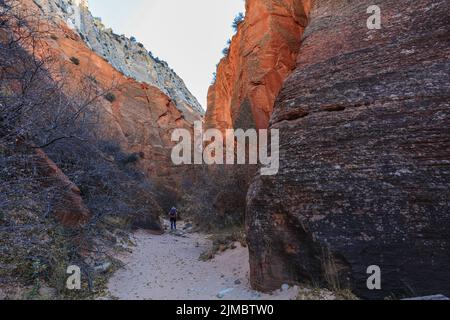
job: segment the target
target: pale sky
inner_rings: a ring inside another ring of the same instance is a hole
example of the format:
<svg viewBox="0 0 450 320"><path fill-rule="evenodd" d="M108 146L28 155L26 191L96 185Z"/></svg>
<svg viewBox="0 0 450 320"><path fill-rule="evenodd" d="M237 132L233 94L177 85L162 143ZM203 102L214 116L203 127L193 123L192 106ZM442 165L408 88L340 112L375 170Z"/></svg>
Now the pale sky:
<svg viewBox="0 0 450 320"><path fill-rule="evenodd" d="M226 45L227 40L232 37L234 32L231 26L234 17L240 12L245 12L245 0L239 0L101 0L89 0L90 9L94 16L101 17L105 27L111 27L115 33L134 37L156 56L168 62L169 66L183 79L189 89L199 101L206 110L207 93L215 67L222 57L222 50Z"/></svg>

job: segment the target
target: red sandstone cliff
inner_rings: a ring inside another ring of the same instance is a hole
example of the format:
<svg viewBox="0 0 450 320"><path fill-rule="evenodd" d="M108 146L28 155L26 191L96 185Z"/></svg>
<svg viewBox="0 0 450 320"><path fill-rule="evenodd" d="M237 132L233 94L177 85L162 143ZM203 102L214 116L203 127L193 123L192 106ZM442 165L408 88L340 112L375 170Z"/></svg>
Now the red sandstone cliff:
<svg viewBox="0 0 450 320"><path fill-rule="evenodd" d="M247 0L246 5L246 19L239 27L237 34L233 37L228 54L218 65L216 83L210 87L208 97L208 109L206 115L206 126L223 130L229 128L267 128L275 99L284 81L294 68L300 45L301 36L307 23L307 14L310 8L310 1L284 0L280 1L270 0Z"/></svg>
<svg viewBox="0 0 450 320"><path fill-rule="evenodd" d="M61 59L74 85L87 75L93 78L92 85L98 87L99 91L113 87L114 101L110 102L106 99L100 99L95 102L100 119L97 129L103 138L119 141L124 149L130 152L137 152L143 154L142 168L151 176L166 177L178 169L172 168L169 156L173 143L169 140L173 129L178 128L191 129L193 120L201 120L201 114L185 115L177 109L172 100L157 88L124 76L103 59L89 49L78 35L65 26L61 26L61 31L48 40L49 45ZM70 61L74 57L80 62L76 65Z"/></svg>
<svg viewBox="0 0 450 320"><path fill-rule="evenodd" d="M275 100L284 81L294 69L301 42L300 40L308 20L307 16L311 5L311 1L280 0L247 0L246 5L246 18L239 26L237 34L232 39L228 55L222 59L218 66L216 80L214 84L209 88L208 97L208 107L205 118L205 128L216 128L222 131L233 128L247 129L252 128L262 129L267 128ZM228 167L224 170L220 168L209 167L207 175L210 181L215 181L215 188L208 188L208 194L212 207L204 210L206 214L215 216L219 224L229 221L242 223L245 210L246 201L245 196L250 182L256 170L256 166L243 166L239 167Z"/></svg>
<svg viewBox="0 0 450 320"><path fill-rule="evenodd" d="M38 42L39 46L35 47L33 54L40 56L52 56L52 65L59 66L50 70L53 78L65 84L61 87L65 94L76 99L77 91L85 89L100 93L113 93L108 100L104 94L92 101L95 116L93 129L98 140L117 142L125 153L139 155L138 168L154 183L165 187L165 197L172 199L176 197L180 190L180 186L185 168L173 166L170 157L172 145L171 138L172 129L179 128L191 129L193 121L202 119L202 115L193 108L184 108L182 112L169 97L156 87L137 81L122 74L104 59L89 48L78 33L59 20L44 16L39 22L41 30L46 30L46 36ZM158 215L160 211L159 206L155 206L152 198L146 211L153 222L143 219L146 225L159 225ZM27 12L33 12L37 15L43 14L33 0L25 0L20 3Z"/></svg>
<svg viewBox="0 0 450 320"><path fill-rule="evenodd" d="M280 168L278 176L257 176L248 192L247 223L252 283L255 288L265 290L275 289L284 283L323 283L335 288L350 288L359 295L368 298L382 298L392 295L397 297L443 293L449 294L450 238L450 210L447 193L450 188L449 97L450 8L448 1L425 0L407 1L377 1L382 11L382 30L368 30L366 9L374 2L367 0L357 1L322 0L314 2L294 73L285 82L276 103L269 128L281 130ZM382 290L369 290L367 286L367 268L373 264L381 268Z"/></svg>

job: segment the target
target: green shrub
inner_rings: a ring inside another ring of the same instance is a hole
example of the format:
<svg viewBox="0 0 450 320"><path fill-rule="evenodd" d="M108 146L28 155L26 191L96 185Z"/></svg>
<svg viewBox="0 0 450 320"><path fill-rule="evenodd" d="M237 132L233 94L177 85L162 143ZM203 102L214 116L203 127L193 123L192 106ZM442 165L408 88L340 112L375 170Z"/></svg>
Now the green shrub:
<svg viewBox="0 0 450 320"><path fill-rule="evenodd" d="M238 14L235 18L233 22L232 26L235 32L239 31L238 30L239 25L244 21L245 17L243 13L242 12Z"/></svg>
<svg viewBox="0 0 450 320"><path fill-rule="evenodd" d="M70 60L73 64L78 66L79 64L80 66L80 61L79 59L75 57L71 57Z"/></svg>
<svg viewBox="0 0 450 320"><path fill-rule="evenodd" d="M88 75L87 78L87 80L91 81L93 83L98 84L98 81L95 76L91 75Z"/></svg>
<svg viewBox="0 0 450 320"><path fill-rule="evenodd" d="M105 95L105 99L111 103L112 103L116 100L116 96L112 93L110 92Z"/></svg>

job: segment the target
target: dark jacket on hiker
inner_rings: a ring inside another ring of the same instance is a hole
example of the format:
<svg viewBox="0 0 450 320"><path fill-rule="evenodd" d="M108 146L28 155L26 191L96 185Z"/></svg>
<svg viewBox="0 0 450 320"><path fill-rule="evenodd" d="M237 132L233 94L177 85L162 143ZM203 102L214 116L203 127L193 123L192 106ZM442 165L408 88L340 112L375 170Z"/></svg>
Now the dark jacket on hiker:
<svg viewBox="0 0 450 320"><path fill-rule="evenodd" d="M169 214L171 224L171 228L172 230L176 229L177 215L178 217L177 210L174 206L170 211Z"/></svg>

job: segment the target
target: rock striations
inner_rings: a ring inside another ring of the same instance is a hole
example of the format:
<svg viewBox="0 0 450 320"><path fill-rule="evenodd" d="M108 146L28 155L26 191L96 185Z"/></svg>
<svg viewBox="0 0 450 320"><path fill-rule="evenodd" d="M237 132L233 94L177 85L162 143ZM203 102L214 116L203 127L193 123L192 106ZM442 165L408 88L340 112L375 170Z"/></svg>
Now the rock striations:
<svg viewBox="0 0 450 320"><path fill-rule="evenodd" d="M364 298L379 298L450 293L450 205L449 201L450 179L450 104L450 62L450 6L447 0L378 1L382 14L382 30L369 30L366 25L368 8L373 1L357 1L320 0L314 2L310 15L310 22L304 33L295 71L285 82L276 102L269 128L281 130L280 174L270 177L257 176L248 192L247 221L252 283L255 288L265 290L278 288L284 283L325 283L336 288L350 288ZM381 290L368 290L368 267L373 265L381 267Z"/></svg>
<svg viewBox="0 0 450 320"><path fill-rule="evenodd" d="M52 55L61 65L61 70L66 74L64 90L68 93L79 89L79 84L88 85L95 92L109 92L105 96L95 100L95 135L102 141L118 143L125 153L137 155L137 166L163 193L157 201L164 208L173 204L174 199L180 191L180 184L185 170L190 169L174 166L170 158L171 150L174 144L171 140L171 132L177 128L192 129L194 121L203 119L202 110L179 78L164 64L156 63L157 72L146 74L145 70L155 61L148 54L141 62L132 60L131 56L139 45L128 39L123 39L123 44L109 31L103 31L87 24L94 21L87 10L86 2L60 1L40 1L24 0L22 4L29 10L38 12L50 20L42 20L49 25L50 34L41 44L43 52L51 51ZM146 209L150 220L145 221L145 225L160 225L158 216L160 208L153 206ZM130 55L130 62L120 60L122 55ZM146 81L139 81L139 72L148 77ZM131 69L121 70L121 63L126 66L128 62ZM111 55L99 51L108 47ZM95 33L99 41L89 40ZM81 19L77 18L76 14L81 12ZM62 19L54 18L58 14Z"/></svg>
<svg viewBox="0 0 450 320"><path fill-rule="evenodd" d="M209 89L208 98L208 107L205 120L207 127L216 128L223 130L231 128L267 128L275 99L285 79L291 72L294 67L300 44L299 40L307 23L307 15L310 5L310 1L283 0L279 1L271 0L247 0L246 5L246 14L245 21L239 25L238 31L232 40L227 56L223 58L218 66L216 81Z"/></svg>
<svg viewBox="0 0 450 320"><path fill-rule="evenodd" d="M125 75L139 81L155 86L172 99L177 107L189 118L196 117L197 113L203 114L204 112L197 100L190 92L181 78L169 67L167 63L153 56L151 52L147 51L144 46L133 38L128 38L123 35L118 35L114 33L112 29L105 27L102 23L100 18L93 17L88 8L88 0L82 0L72 1L66 0L33 0L45 14L51 15L53 20L59 17L63 21L80 36L91 49L100 56L106 59L112 66Z"/></svg>
<svg viewBox="0 0 450 320"><path fill-rule="evenodd" d="M292 0L247 0L246 5L246 13L245 20L239 24L237 32L231 41L227 54L218 65L215 83L209 88L208 97L208 107L205 118L205 127L218 129L223 132L227 129L247 129L252 128L263 129L267 128L276 97L284 81L295 67L296 60L301 43L301 36L307 23L307 14L310 8L310 1L301 2ZM220 186L219 190L209 189L213 209L207 213L217 215L217 220L239 222L243 221L246 204L246 192L256 170L256 166L232 167L225 168L225 172L219 168L209 168L208 173L209 178Z"/></svg>

